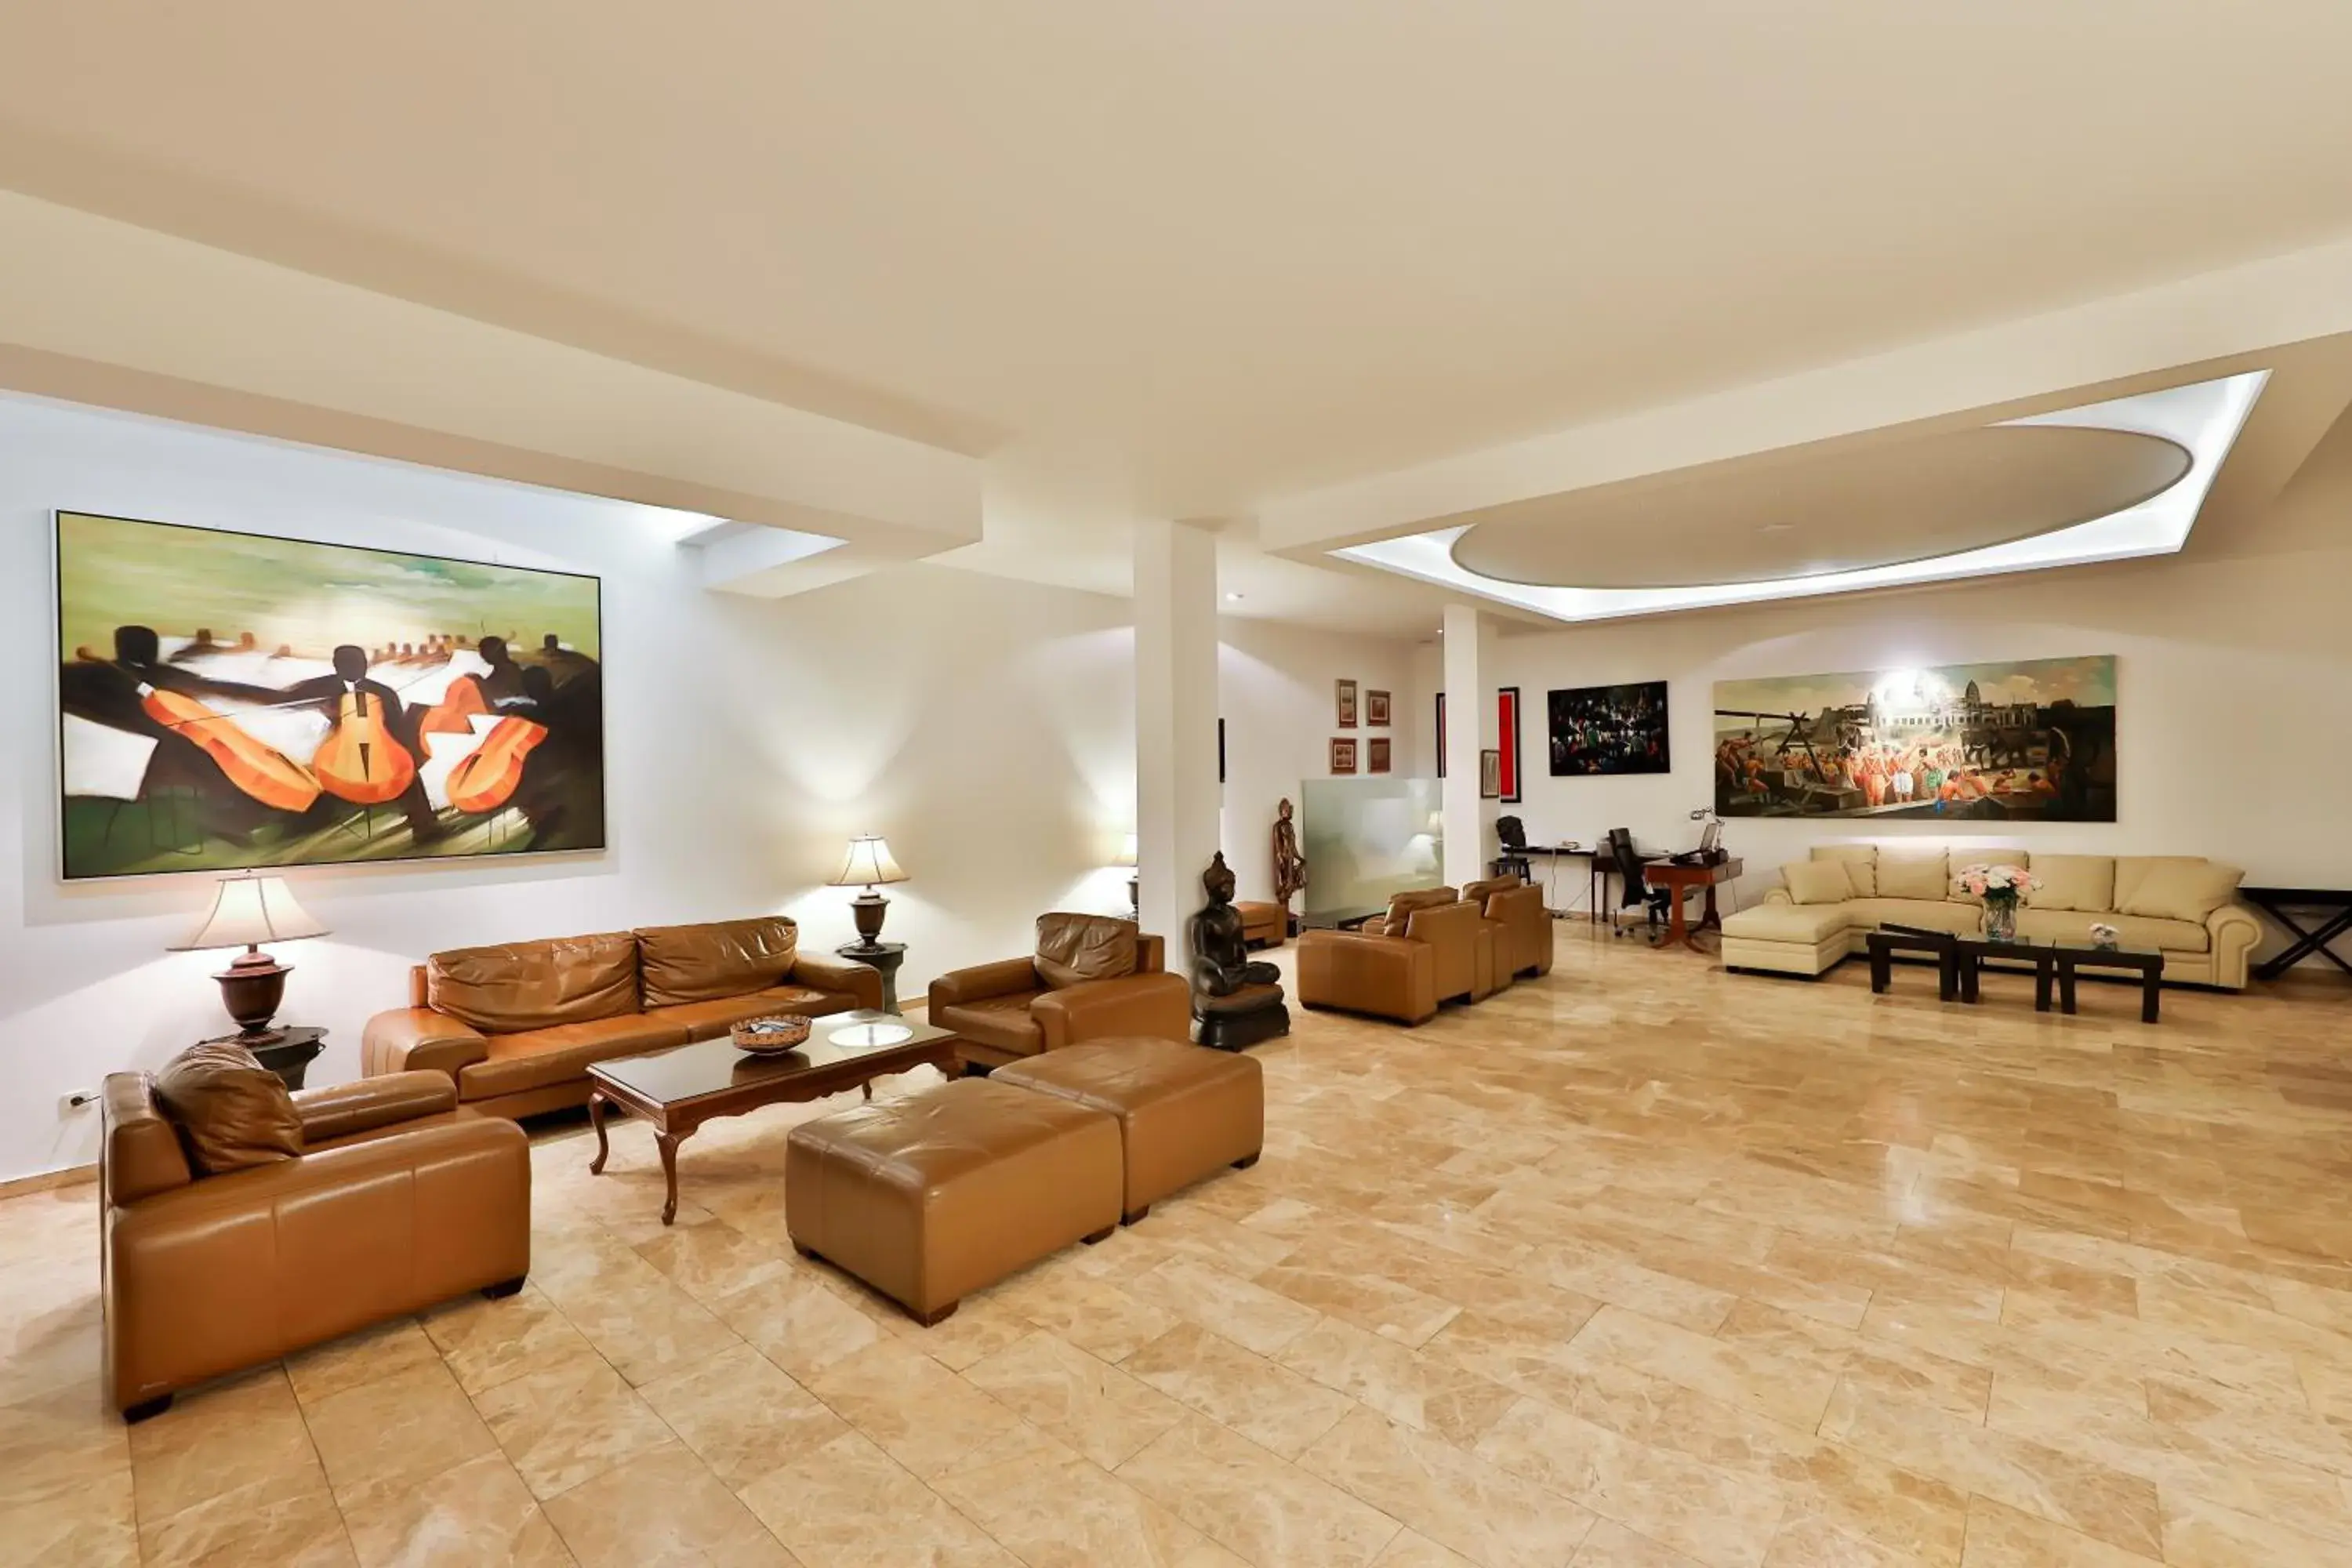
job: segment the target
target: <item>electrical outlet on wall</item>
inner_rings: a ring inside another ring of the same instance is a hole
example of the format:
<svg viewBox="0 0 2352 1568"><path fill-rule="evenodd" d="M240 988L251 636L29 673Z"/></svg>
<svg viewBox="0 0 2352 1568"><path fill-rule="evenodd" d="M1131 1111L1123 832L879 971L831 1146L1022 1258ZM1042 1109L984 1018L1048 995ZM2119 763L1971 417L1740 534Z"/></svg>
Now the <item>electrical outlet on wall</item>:
<svg viewBox="0 0 2352 1568"><path fill-rule="evenodd" d="M62 1097L59 1103L59 1112L61 1116L69 1117L87 1110L98 1103L100 1097L100 1090L92 1089L72 1091Z"/></svg>

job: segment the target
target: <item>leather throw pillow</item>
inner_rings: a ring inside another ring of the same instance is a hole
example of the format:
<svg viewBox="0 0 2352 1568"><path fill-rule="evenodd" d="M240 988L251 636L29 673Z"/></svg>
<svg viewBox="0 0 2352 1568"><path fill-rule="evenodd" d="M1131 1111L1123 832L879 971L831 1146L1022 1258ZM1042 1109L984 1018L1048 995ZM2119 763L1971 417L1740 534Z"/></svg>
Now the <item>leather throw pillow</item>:
<svg viewBox="0 0 2352 1568"><path fill-rule="evenodd" d="M1057 990L1084 982L1134 974L1138 964L1138 927L1132 922L1113 918L1056 912L1039 917L1036 927L1035 969L1050 988Z"/></svg>
<svg viewBox="0 0 2352 1568"><path fill-rule="evenodd" d="M207 1042L184 1051L164 1067L153 1082L156 1101L180 1135L192 1166L202 1175L214 1175L297 1157L302 1151L302 1125L285 1084L244 1047L228 1042Z"/></svg>

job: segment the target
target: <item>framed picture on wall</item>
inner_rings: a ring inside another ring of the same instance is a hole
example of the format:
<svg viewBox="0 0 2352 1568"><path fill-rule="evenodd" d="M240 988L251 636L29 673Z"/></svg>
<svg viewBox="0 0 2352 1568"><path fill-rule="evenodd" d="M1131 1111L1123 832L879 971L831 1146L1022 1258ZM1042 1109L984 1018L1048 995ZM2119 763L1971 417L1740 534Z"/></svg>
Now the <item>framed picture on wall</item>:
<svg viewBox="0 0 2352 1568"><path fill-rule="evenodd" d="M1367 742L1367 772L1373 774L1386 773L1391 771L1391 741L1384 737L1372 737Z"/></svg>
<svg viewBox="0 0 2352 1568"><path fill-rule="evenodd" d="M1445 693L1439 691L1434 697L1434 731L1436 745L1436 776L1442 780L1447 775L1447 736L1446 730L1447 711Z"/></svg>
<svg viewBox="0 0 2352 1568"><path fill-rule="evenodd" d="M1358 685L1352 679L1339 679L1336 683L1337 728L1352 729L1358 727Z"/></svg>
<svg viewBox="0 0 2352 1568"><path fill-rule="evenodd" d="M1668 682L1654 681L1552 689L1548 694L1549 773L1555 777L1662 773L1671 773Z"/></svg>
<svg viewBox="0 0 2352 1568"><path fill-rule="evenodd" d="M1492 749L1480 752L1480 795L1482 799L1500 799L1501 752Z"/></svg>
<svg viewBox="0 0 2352 1568"><path fill-rule="evenodd" d="M440 860L604 848L604 671L599 579L589 575L59 510L56 515L60 868L65 879L362 862Z"/></svg>
<svg viewBox="0 0 2352 1568"><path fill-rule="evenodd" d="M1330 742L1330 755L1329 771L1335 774L1354 774L1357 771L1357 741L1352 738L1333 738Z"/></svg>
<svg viewBox="0 0 2352 1568"><path fill-rule="evenodd" d="M1371 689L1365 693L1365 722L1370 727L1389 727L1391 721L1391 694L1384 690Z"/></svg>
<svg viewBox="0 0 2352 1568"><path fill-rule="evenodd" d="M1500 757L1499 799L1506 804L1519 803L1522 798L1520 763L1520 690L1516 686L1498 689L1498 736Z"/></svg>

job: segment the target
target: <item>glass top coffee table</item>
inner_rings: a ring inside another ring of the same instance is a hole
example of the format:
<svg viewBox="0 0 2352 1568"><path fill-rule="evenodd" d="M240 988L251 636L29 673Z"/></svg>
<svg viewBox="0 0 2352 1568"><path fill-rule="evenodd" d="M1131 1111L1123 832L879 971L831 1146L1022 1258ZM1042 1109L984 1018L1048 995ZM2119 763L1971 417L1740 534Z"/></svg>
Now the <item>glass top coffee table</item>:
<svg viewBox="0 0 2352 1568"><path fill-rule="evenodd" d="M744 1051L725 1037L591 1064L589 1110L598 1146L590 1172L601 1174L610 1152L604 1118L614 1107L653 1125L666 1179L665 1226L674 1223L677 1202L677 1146L708 1120L741 1114L769 1104L813 1100L857 1086L870 1100L872 1080L929 1064L951 1077L958 1069L958 1037L951 1031L878 1011L858 1010L814 1018L808 1041L788 1052L762 1055Z"/></svg>

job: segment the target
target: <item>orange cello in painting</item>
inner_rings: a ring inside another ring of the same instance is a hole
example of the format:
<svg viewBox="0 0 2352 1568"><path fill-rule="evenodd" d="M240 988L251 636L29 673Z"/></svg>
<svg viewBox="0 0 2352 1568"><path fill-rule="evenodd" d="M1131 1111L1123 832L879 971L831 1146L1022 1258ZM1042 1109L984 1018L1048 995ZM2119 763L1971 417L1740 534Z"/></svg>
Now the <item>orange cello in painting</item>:
<svg viewBox="0 0 2352 1568"><path fill-rule="evenodd" d="M320 794L320 782L309 770L237 725L232 718L184 693L143 685L140 694L142 710L150 718L190 740L207 753L232 784L261 805L294 814L307 810Z"/></svg>
<svg viewBox="0 0 2352 1568"><path fill-rule="evenodd" d="M415 778L415 763L406 748L389 732L381 699L365 691L349 690L339 697L337 724L311 759L311 769L325 791L357 805L382 804L400 798Z"/></svg>
<svg viewBox="0 0 2352 1568"><path fill-rule="evenodd" d="M530 720L512 715L499 720L475 751L457 763L447 778L446 792L451 805L468 814L488 813L504 805L520 784L527 757L549 733L546 727Z"/></svg>
<svg viewBox="0 0 2352 1568"><path fill-rule="evenodd" d="M463 735L471 733L470 719L474 715L488 715L493 710L483 695L479 681L472 676L460 676L450 682L441 700L427 710L417 725L419 737L438 733Z"/></svg>

